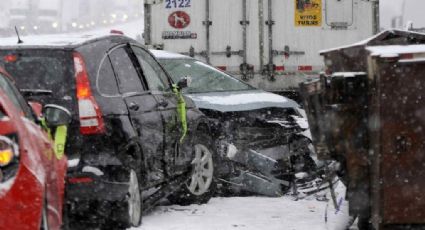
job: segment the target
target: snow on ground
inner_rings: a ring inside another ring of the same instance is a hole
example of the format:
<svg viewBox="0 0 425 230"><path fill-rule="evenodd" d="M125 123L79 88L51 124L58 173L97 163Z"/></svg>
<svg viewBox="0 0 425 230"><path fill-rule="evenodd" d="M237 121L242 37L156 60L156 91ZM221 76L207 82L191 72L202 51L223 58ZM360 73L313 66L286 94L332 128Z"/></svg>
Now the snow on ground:
<svg viewBox="0 0 425 230"><path fill-rule="evenodd" d="M202 205L180 206L160 206L156 208L149 214L143 217L143 222L142 227L130 229L133 230L233 230L239 229L244 230L322 230L326 229L324 218L326 202L317 201L313 198L295 201L288 196L278 198L254 197L242 197L214 198L207 204Z"/></svg>
<svg viewBox="0 0 425 230"><path fill-rule="evenodd" d="M209 203L202 205L180 206L177 205L156 207L153 211L143 217L142 227L129 229L133 230L239 230L343 230L347 229L347 223L349 222L348 211L348 203L344 200L346 188L340 181L335 186L335 193L337 201L337 207L334 207L332 200L324 201L318 201L315 196L308 196L303 199L295 201L292 196L285 196L276 198L260 197L218 197L211 199ZM330 191L319 192L318 197L323 198L323 195L330 199ZM356 222L349 230L358 230L355 226ZM325 223L325 216L327 220Z"/></svg>

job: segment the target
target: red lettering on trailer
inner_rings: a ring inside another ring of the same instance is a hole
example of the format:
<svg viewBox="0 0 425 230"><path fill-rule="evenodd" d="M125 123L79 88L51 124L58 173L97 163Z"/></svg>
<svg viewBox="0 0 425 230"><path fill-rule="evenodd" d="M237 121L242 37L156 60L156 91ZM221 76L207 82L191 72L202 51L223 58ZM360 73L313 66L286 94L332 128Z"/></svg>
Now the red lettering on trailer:
<svg viewBox="0 0 425 230"><path fill-rule="evenodd" d="M275 66L275 71L280 71L281 72L285 71L285 67L283 66Z"/></svg>
<svg viewBox="0 0 425 230"><path fill-rule="evenodd" d="M313 67L311 66L298 66L298 71L312 71L313 69Z"/></svg>
<svg viewBox="0 0 425 230"><path fill-rule="evenodd" d="M176 11L172 13L171 13L168 18L168 21L171 27L178 29L182 29L187 27L190 24L191 20L190 16L185 12L183 11Z"/></svg>

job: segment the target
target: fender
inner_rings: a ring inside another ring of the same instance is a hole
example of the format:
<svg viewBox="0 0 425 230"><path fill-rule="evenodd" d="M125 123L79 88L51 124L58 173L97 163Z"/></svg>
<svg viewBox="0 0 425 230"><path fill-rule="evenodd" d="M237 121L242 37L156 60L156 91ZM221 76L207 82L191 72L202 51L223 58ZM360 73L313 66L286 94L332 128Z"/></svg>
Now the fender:
<svg viewBox="0 0 425 230"><path fill-rule="evenodd" d="M129 159L126 157L130 157L133 158L129 160L136 160L138 164L138 165L142 164L142 170L144 170L149 169L148 164L146 158L143 153L142 144L140 138L136 137L132 137L132 138L128 140L127 144L121 147L118 151L118 156L121 156L121 159L125 161Z"/></svg>
<svg viewBox="0 0 425 230"><path fill-rule="evenodd" d="M207 133L211 133L211 128L210 121L203 113L196 109L189 109L188 112L188 116L189 120L188 125L187 137L183 143L180 143L180 148L178 148L179 153L177 154L181 156L185 153L183 153L179 151L183 151L187 152L188 151L192 153L193 144L194 144L196 136L196 132L198 132L199 131L201 127L205 127ZM190 156L187 155L187 159L186 159L189 164L192 160L193 156L188 157Z"/></svg>

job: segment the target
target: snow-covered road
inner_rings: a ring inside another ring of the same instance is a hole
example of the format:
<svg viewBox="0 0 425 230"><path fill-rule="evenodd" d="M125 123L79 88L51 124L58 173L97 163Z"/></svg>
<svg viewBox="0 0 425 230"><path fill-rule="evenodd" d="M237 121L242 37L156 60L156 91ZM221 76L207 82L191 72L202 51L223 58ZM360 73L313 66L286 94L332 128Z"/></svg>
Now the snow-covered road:
<svg viewBox="0 0 425 230"><path fill-rule="evenodd" d="M160 206L156 208L149 214L143 217L143 222L142 227L130 229L133 230L140 229L147 230L233 230L237 229L246 230L321 230L326 229L324 218L326 202L316 201L314 198L295 201L288 196L277 198L247 197L213 198L208 204L202 205L180 206Z"/></svg>

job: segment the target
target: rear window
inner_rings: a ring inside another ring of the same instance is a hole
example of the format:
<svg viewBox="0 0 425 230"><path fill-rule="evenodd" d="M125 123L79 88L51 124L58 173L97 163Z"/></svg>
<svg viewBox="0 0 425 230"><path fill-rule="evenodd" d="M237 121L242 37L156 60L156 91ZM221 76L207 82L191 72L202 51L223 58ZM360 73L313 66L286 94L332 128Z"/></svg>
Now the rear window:
<svg viewBox="0 0 425 230"><path fill-rule="evenodd" d="M16 86L21 90L48 90L52 91L52 96L49 97L43 96L36 98L41 102L48 103L65 104L61 101L71 101L74 90L72 74L73 73L72 56L71 54L61 50L9 50L9 51L0 51L0 63L7 72L12 75L16 83Z"/></svg>

